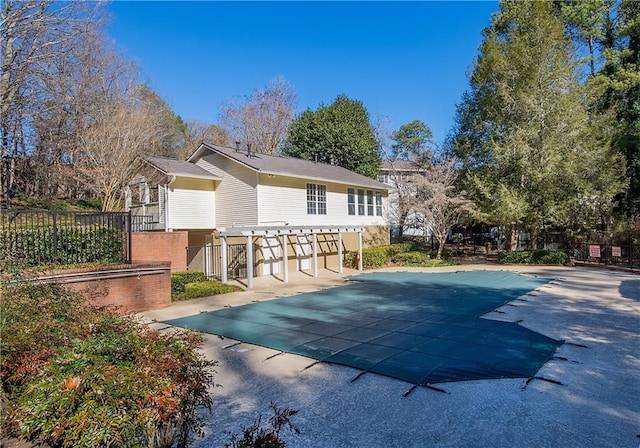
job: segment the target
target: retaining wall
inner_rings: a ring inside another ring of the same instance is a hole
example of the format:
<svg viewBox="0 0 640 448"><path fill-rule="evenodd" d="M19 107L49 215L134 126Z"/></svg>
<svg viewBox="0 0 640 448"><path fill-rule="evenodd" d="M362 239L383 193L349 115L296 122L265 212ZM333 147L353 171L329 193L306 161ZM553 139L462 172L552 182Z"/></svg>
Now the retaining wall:
<svg viewBox="0 0 640 448"><path fill-rule="evenodd" d="M46 281L56 281L74 290L83 292L90 302L98 306L113 305L121 307L124 311L137 312L160 308L167 306L171 303L171 268L170 263L141 263L93 268L82 268L50 271L38 279Z"/></svg>

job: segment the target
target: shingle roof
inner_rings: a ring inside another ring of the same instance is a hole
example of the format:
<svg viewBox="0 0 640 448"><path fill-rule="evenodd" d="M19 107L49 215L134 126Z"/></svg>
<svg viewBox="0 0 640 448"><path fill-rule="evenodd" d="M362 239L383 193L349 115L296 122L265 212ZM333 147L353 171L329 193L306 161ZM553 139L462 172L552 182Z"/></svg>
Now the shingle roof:
<svg viewBox="0 0 640 448"><path fill-rule="evenodd" d="M203 143L199 149L205 148L238 162L256 171L267 174L282 175L313 180L327 181L350 185L389 190L389 186L374 179L356 173L347 169L338 166L314 162L297 158L281 156L275 156L259 153L252 153L250 157L246 151L236 151L235 149L218 145Z"/></svg>
<svg viewBox="0 0 640 448"><path fill-rule="evenodd" d="M160 171L167 175L174 175L184 177L217 180L221 180L221 178L215 175L195 164L185 161L161 157L147 157L144 160Z"/></svg>

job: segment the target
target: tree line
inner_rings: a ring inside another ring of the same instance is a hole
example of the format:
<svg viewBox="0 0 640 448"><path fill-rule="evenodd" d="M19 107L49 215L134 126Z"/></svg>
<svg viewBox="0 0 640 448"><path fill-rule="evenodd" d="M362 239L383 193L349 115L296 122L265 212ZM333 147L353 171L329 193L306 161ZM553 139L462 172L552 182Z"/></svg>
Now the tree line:
<svg viewBox="0 0 640 448"><path fill-rule="evenodd" d="M113 46L103 31L108 18L102 3L4 0L1 13L0 133L3 206L10 206L13 197L99 198L104 211L120 208L123 188L134 173L136 157L152 155L187 158L203 140L232 147L236 141L250 144L254 151L292 156L339 165L374 178L383 159L409 161L422 169L424 175L397 185L401 214L433 219L442 212L429 209L437 197L458 198L457 209L471 212L472 219L508 228L512 244L518 229L526 229L534 236L553 227L581 231L610 228L617 222L638 220L640 213L640 3L628 0L598 0L539 2L504 1L483 34L484 39L470 71L469 88L457 106L455 125L443 146L436 146L428 125L416 120L389 133L371 117L361 102L339 94L332 103L297 112L295 87L279 76L265 86L221 104L219 123L184 122L151 87L141 82L136 67ZM433 185L439 179L446 179L446 185Z"/></svg>

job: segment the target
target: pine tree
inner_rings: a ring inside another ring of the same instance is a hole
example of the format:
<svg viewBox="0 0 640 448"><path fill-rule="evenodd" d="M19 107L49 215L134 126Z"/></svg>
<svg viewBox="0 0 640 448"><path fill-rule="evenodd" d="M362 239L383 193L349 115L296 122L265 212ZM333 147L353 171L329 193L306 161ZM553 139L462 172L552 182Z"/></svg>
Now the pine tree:
<svg viewBox="0 0 640 448"><path fill-rule="evenodd" d="M611 127L610 116L595 114L592 106L598 92L588 84L581 84L580 70L572 43L564 33L563 23L553 15L553 5L548 2L502 1L500 10L484 33L485 38L470 80L472 90L466 94L457 110L457 123L453 140L453 153L460 159L467 174L467 187L478 207L477 215L483 219L504 225L510 238L508 248L515 249L516 229L529 229L534 245L539 231L551 226L571 227L576 230L592 226L610 214L613 196L620 191L619 160L610 149Z"/></svg>

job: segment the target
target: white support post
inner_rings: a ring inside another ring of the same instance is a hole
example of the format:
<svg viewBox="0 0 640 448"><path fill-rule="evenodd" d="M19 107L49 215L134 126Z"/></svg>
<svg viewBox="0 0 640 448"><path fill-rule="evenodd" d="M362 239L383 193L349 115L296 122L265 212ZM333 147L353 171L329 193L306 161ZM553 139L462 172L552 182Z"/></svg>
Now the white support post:
<svg viewBox="0 0 640 448"><path fill-rule="evenodd" d="M337 246L338 254L338 271L341 275L343 272L343 262L342 241L342 233L338 231L338 242Z"/></svg>
<svg viewBox="0 0 640 448"><path fill-rule="evenodd" d="M247 236L246 245L246 259L247 285L248 289L253 289L253 249L252 240L253 240L252 236Z"/></svg>
<svg viewBox="0 0 640 448"><path fill-rule="evenodd" d="M287 243L288 241L288 237L286 234L282 234L281 237L282 260L283 266L283 277L284 283L288 283L288 247Z"/></svg>
<svg viewBox="0 0 640 448"><path fill-rule="evenodd" d="M313 277L318 277L318 267L317 246L317 234L313 232L312 236L313 252Z"/></svg>
<svg viewBox="0 0 640 448"><path fill-rule="evenodd" d="M363 271L362 247L362 233L360 230L358 233L358 269L359 271Z"/></svg>
<svg viewBox="0 0 640 448"><path fill-rule="evenodd" d="M227 248L227 243L226 236L221 236L221 279L222 283L226 283L228 280L228 271Z"/></svg>

